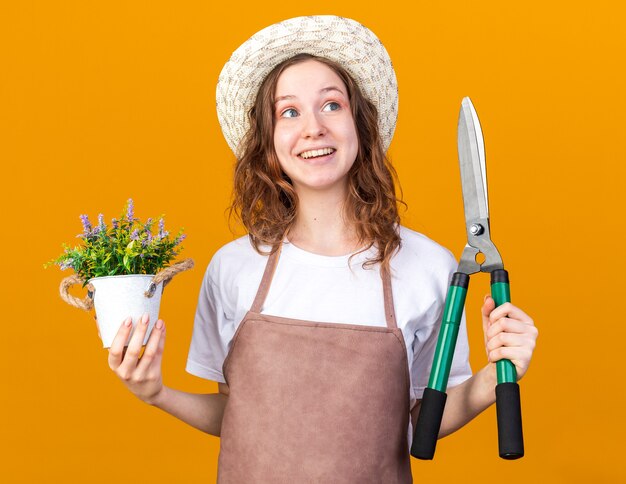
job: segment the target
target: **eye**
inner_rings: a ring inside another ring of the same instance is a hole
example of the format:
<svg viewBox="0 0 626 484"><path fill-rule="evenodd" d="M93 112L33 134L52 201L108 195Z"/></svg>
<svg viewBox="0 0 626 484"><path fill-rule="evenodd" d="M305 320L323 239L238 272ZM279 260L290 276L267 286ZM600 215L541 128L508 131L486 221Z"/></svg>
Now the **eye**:
<svg viewBox="0 0 626 484"><path fill-rule="evenodd" d="M335 111L340 109L341 107L342 106L338 103L336 102L330 102L326 104L323 109L325 111Z"/></svg>
<svg viewBox="0 0 626 484"><path fill-rule="evenodd" d="M281 117L290 118L296 117L298 116L298 112L293 108L288 108L290 109L287 109L280 114Z"/></svg>

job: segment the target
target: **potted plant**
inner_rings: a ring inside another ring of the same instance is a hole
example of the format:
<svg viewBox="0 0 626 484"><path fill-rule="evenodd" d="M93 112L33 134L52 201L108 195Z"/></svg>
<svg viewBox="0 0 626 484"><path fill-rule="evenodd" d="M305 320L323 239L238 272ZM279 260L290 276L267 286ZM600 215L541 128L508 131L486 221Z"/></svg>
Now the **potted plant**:
<svg viewBox="0 0 626 484"><path fill-rule="evenodd" d="M134 327L145 312L150 314L150 324L144 341L144 345L158 317L162 290L176 274L193 267L193 259L188 259L169 265L182 249L181 243L185 238L182 228L173 239L164 227L164 216L160 217L156 233L153 233L154 220L150 218L144 223L134 216L133 200L129 199L119 219L113 219L110 226L105 225L103 214L98 215L98 223L94 228L86 215L80 215L84 231L76 237L82 239L82 244L73 248L63 243L64 252L61 256L44 264L44 269L56 263L62 270L72 268L76 273L62 280L60 287L61 298L71 305L88 311L95 307L98 329L105 349L110 346L123 320L131 315ZM79 283L89 291L83 300L72 296L68 291L71 286Z"/></svg>

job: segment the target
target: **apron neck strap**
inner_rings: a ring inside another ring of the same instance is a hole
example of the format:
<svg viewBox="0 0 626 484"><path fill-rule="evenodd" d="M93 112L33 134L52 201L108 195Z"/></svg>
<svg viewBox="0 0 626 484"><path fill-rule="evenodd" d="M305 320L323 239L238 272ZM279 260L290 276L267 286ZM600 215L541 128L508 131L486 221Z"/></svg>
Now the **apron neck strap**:
<svg viewBox="0 0 626 484"><path fill-rule="evenodd" d="M277 264L282 247L282 243L280 243L273 248L269 256L262 279L252 306L250 310L255 313L260 313L264 302L268 293Z"/></svg>
<svg viewBox="0 0 626 484"><path fill-rule="evenodd" d="M255 298L250 311L256 313L260 313L264 302L269 291L271 283L279 258L283 243L279 243L272 251L269 256L264 273ZM381 276L383 284L383 288L385 315L387 327L391 329L397 328L391 282L391 278L388 270L381 270Z"/></svg>
<svg viewBox="0 0 626 484"><path fill-rule="evenodd" d="M384 304L385 310L386 323L388 328L393 329L397 328L397 325L394 307L394 301L393 297L391 279L390 275L389 270L385 270L381 269L381 275L383 283Z"/></svg>

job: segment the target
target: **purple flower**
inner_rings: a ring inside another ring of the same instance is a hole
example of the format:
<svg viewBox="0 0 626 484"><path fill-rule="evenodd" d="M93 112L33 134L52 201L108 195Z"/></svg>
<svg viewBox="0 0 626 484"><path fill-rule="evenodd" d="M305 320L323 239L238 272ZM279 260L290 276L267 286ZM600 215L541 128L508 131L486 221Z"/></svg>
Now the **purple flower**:
<svg viewBox="0 0 626 484"><path fill-rule="evenodd" d="M145 228L146 232L150 232L152 224L153 224L153 220L152 218L148 218L145 224Z"/></svg>
<svg viewBox="0 0 626 484"><path fill-rule="evenodd" d="M94 236L99 234L106 233L106 227L103 220L103 214L99 214L98 219L98 225L93 229L92 234Z"/></svg>
<svg viewBox="0 0 626 484"><path fill-rule="evenodd" d="M98 227L100 232L105 232L106 230L106 226L104 222L104 216L101 212L98 216Z"/></svg>
<svg viewBox="0 0 626 484"><path fill-rule="evenodd" d="M86 237L90 236L91 235L92 227L91 223L89 220L87 215L80 215L80 217L83 227L84 231L82 235Z"/></svg>
<svg viewBox="0 0 626 484"><path fill-rule="evenodd" d="M74 259L69 258L64 261L62 261L59 265L61 270L64 270L68 268L72 268L73 260Z"/></svg>
<svg viewBox="0 0 626 484"><path fill-rule="evenodd" d="M114 230L117 230L118 228L118 220L115 218L113 218L112 221L112 226Z"/></svg>
<svg viewBox="0 0 626 484"><path fill-rule="evenodd" d="M164 236L164 220L162 216L159 221L159 227L158 236L161 240Z"/></svg>
<svg viewBox="0 0 626 484"><path fill-rule="evenodd" d="M130 239L133 240L138 240L139 238L139 233L137 229L135 229L131 234Z"/></svg>
<svg viewBox="0 0 626 484"><path fill-rule="evenodd" d="M127 212L126 217L128 221L132 223L134 220L134 204L132 199L129 199L127 203L128 203Z"/></svg>
<svg viewBox="0 0 626 484"><path fill-rule="evenodd" d="M182 234L175 240L174 245L175 246L179 245L186 237L186 234Z"/></svg>

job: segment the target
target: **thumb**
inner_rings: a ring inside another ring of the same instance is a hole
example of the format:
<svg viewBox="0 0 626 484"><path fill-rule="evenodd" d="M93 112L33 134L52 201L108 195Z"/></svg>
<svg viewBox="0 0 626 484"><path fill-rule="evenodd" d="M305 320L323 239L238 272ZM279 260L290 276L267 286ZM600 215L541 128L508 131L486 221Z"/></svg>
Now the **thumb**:
<svg viewBox="0 0 626 484"><path fill-rule="evenodd" d="M486 336L487 330L489 326L489 317L491 313L496 307L495 301L493 299L490 295L485 295L484 302L481 310L483 326L483 330Z"/></svg>

